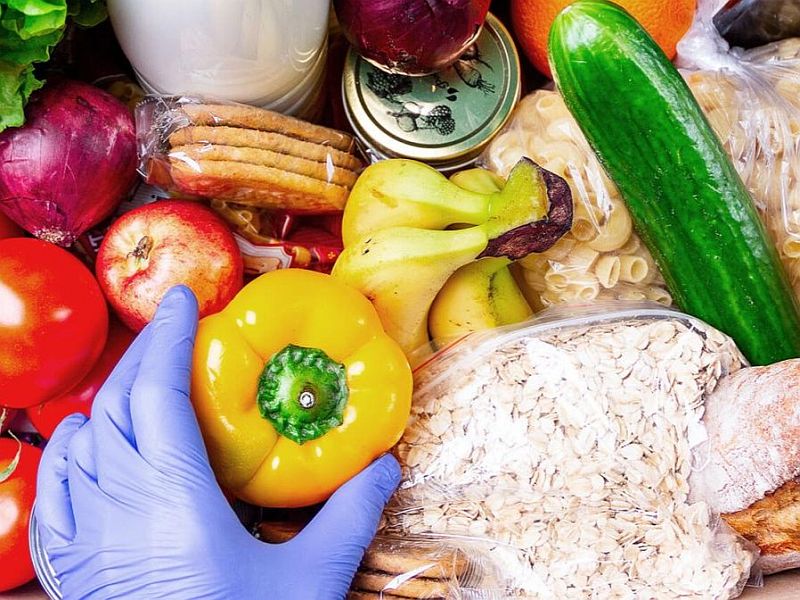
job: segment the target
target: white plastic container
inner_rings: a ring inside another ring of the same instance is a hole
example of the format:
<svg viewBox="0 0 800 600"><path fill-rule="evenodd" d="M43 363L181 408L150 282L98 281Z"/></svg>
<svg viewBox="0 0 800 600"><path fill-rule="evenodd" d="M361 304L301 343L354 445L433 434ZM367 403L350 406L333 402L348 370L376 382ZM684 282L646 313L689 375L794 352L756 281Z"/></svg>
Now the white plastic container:
<svg viewBox="0 0 800 600"><path fill-rule="evenodd" d="M301 114L322 83L326 53L326 42L330 0L108 0L108 10L116 35L140 82L147 92L171 95L197 95L245 103L291 114Z"/></svg>

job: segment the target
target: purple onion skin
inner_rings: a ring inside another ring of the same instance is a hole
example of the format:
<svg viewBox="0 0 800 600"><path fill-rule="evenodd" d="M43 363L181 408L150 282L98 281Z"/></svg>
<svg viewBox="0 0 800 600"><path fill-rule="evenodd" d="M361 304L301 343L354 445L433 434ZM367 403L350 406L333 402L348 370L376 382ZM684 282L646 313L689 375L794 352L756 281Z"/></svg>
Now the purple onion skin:
<svg viewBox="0 0 800 600"><path fill-rule="evenodd" d="M62 246L69 246L85 231L110 216L133 185L136 177L136 143L134 122L126 106L111 95L88 84L63 80L46 86L32 96L26 109L26 125L0 132L0 209L19 225L37 237Z"/></svg>
<svg viewBox="0 0 800 600"><path fill-rule="evenodd" d="M418 76L431 74L451 66L476 38L488 12L490 0L333 0L338 19L348 40L363 57L389 71Z"/></svg>

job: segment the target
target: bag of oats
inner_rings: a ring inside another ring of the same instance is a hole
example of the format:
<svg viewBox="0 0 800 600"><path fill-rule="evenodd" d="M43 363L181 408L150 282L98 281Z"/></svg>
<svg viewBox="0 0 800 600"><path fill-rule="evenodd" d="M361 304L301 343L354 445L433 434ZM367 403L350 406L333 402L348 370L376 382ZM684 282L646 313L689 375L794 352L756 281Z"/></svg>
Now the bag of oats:
<svg viewBox="0 0 800 600"><path fill-rule="evenodd" d="M750 574L757 553L710 510L706 501L689 497L689 476L705 463L704 399L722 377L747 365L731 339L692 317L655 305L617 304L583 309L549 309L537 319L515 327L473 334L441 350L418 369L411 422L397 450L404 472L404 482L388 510L385 531L403 535L445 536L479 543L504 567L507 597L558 599L731 598L739 595Z"/></svg>

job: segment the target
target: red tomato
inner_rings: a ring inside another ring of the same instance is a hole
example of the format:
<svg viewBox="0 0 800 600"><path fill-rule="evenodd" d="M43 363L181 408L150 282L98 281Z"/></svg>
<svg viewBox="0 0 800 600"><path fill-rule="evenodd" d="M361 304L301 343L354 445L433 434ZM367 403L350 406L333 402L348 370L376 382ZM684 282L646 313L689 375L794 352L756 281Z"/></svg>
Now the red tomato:
<svg viewBox="0 0 800 600"><path fill-rule="evenodd" d="M75 257L55 245L33 238L0 239L0 381L2 385L0 404L13 408L24 408L39 404L72 388L87 374L99 357L106 340L108 327L108 311L100 289L89 270Z"/></svg>
<svg viewBox="0 0 800 600"><path fill-rule="evenodd" d="M9 478L0 483L0 566L0 592L10 590L24 584L33 579L35 575L30 556L28 538L28 525L35 496L37 471L42 453L39 449L29 444L22 443L22 449L18 465ZM0 473L7 468L16 454L19 445L15 440L8 438L0 438Z"/></svg>
<svg viewBox="0 0 800 600"><path fill-rule="evenodd" d="M25 232L14 222L1 211L0 212L0 239L25 236Z"/></svg>
<svg viewBox="0 0 800 600"><path fill-rule="evenodd" d="M49 439L57 426L66 416L75 413L81 413L89 417L94 398L101 387L134 339L136 335L115 319L111 319L107 341L99 359L86 377L74 388L65 394L34 407L29 407L27 411L28 417L39 433Z"/></svg>

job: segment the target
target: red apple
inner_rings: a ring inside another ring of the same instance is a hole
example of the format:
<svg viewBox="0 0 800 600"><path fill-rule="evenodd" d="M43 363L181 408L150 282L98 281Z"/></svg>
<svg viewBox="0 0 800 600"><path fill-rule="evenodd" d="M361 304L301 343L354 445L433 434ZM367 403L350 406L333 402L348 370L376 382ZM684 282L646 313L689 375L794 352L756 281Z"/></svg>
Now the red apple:
<svg viewBox="0 0 800 600"><path fill-rule="evenodd" d="M124 215L111 226L99 249L96 264L97 278L106 297L123 323L135 331L140 331L153 317L160 301L170 288L179 284L189 286L197 297L201 317L221 311L243 286L243 265L242 258L234 237L223 220L208 208L196 202L180 200L164 200L140 207Z"/></svg>

